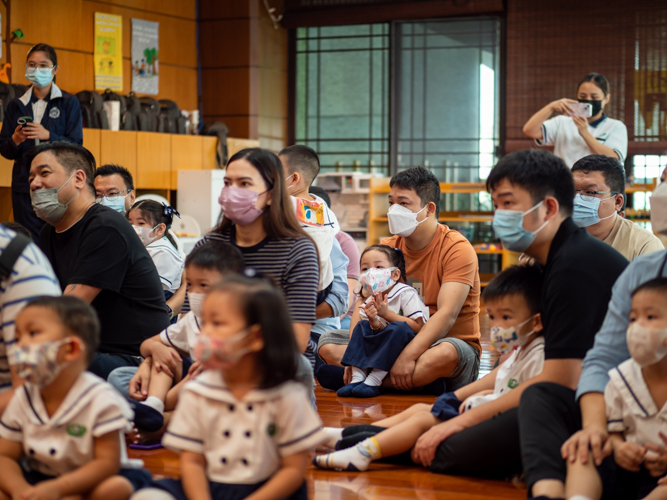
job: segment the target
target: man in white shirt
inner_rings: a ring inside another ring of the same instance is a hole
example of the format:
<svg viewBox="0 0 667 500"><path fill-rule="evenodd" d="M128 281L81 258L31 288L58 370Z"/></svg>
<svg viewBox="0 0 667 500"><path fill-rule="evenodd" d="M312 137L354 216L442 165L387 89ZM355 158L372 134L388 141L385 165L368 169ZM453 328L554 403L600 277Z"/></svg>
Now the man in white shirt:
<svg viewBox="0 0 667 500"><path fill-rule="evenodd" d="M615 159L602 155L589 155L578 160L572 168L576 193L574 203L573 220L580 226L586 228L589 234L610 245L630 261L639 256L664 249L662 242L652 233L620 215L625 205L625 176L623 166Z"/></svg>

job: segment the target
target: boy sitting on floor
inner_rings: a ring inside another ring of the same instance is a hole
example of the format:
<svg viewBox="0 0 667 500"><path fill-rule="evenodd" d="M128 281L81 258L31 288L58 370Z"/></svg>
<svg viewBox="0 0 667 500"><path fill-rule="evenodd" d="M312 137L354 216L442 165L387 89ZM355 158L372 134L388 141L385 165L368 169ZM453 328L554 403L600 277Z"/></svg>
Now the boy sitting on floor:
<svg viewBox="0 0 667 500"><path fill-rule="evenodd" d="M544 340L540 333L542 329L539 310L542 280L540 267L535 265L509 267L491 281L483 293L491 326L490 336L492 344L500 354L514 352L505 362L481 379L453 392L446 393L439 397L433 405L417 404L399 414L370 425L353 426L345 429L326 428L330 446L335 446L339 451L314 458L313 463L320 468L363 471L367 469L372 461L385 457L402 454L412 449L423 434L434 426L467 410L499 397L542 371L544 360Z"/></svg>
<svg viewBox="0 0 667 500"><path fill-rule="evenodd" d="M123 434L132 418L132 412L128 405L107 382L86 370L96 352L100 339L100 326L93 308L74 296L36 298L19 313L16 322L16 343L10 354L10 362L25 384L15 392L0 420L0 499L44 499L79 498L120 500L129 498L134 491L150 482L151 476L144 470L120 469L127 464Z"/></svg>

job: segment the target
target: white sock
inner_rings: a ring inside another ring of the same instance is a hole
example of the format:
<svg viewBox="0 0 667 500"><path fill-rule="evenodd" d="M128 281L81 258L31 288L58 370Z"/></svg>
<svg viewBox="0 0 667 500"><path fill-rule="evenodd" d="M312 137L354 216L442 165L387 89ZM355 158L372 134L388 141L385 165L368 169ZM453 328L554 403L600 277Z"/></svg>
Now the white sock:
<svg viewBox="0 0 667 500"><path fill-rule="evenodd" d="M143 404L152 408L159 412L160 414L164 414L164 402L155 396L149 396L144 402L143 400Z"/></svg>
<svg viewBox="0 0 667 500"><path fill-rule="evenodd" d="M353 366L352 367L352 378L350 383L358 383L362 382L366 379L367 375L366 371L360 368Z"/></svg>
<svg viewBox="0 0 667 500"><path fill-rule="evenodd" d="M593 500L588 497L583 495L576 495L569 497L569 500Z"/></svg>
<svg viewBox="0 0 667 500"><path fill-rule="evenodd" d="M363 471L367 470L371 462L382 457L379 445L375 437L371 437L360 442L356 446L325 455L315 456L315 463L318 467L326 469L338 469L356 471Z"/></svg>
<svg viewBox="0 0 667 500"><path fill-rule="evenodd" d="M324 427L324 431L326 436L327 436L327 440L323 444L328 447L334 448L337 442L342 439L343 428L328 427Z"/></svg>
<svg viewBox="0 0 667 500"><path fill-rule="evenodd" d="M373 369L366 378L364 382L366 385L373 386L380 386L383 380L389 372L383 370Z"/></svg>

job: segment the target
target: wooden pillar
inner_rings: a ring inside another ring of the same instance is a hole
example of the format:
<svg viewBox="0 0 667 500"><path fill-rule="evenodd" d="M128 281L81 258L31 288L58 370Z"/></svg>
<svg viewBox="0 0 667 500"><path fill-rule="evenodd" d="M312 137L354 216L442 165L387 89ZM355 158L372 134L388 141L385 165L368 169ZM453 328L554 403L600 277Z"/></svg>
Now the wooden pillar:
<svg viewBox="0 0 667 500"><path fill-rule="evenodd" d="M287 144L287 30L280 27L276 30L261 0L202 0L199 13L201 74L203 110L203 121L222 120L229 128L230 136L260 140L260 146L277 151ZM270 0L270 4L279 12L283 9L280 1Z"/></svg>

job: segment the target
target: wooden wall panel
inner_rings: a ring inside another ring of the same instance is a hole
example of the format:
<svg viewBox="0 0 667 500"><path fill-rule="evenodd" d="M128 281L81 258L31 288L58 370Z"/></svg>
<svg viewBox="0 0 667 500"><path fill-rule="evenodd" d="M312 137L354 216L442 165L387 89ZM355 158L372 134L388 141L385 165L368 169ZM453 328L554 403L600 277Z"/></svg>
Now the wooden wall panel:
<svg viewBox="0 0 667 500"><path fill-rule="evenodd" d="M5 187L11 187L11 182L13 166L14 162L5 158L0 155L0 186Z"/></svg>
<svg viewBox="0 0 667 500"><path fill-rule="evenodd" d="M170 189L175 190L178 188L178 171L183 170L201 170L203 166L203 152L204 154L203 142L204 136L171 135L171 184Z"/></svg>
<svg viewBox="0 0 667 500"><path fill-rule="evenodd" d="M137 174L135 178L135 182L138 189L171 189L171 135L167 134L142 132L137 134Z"/></svg>
<svg viewBox="0 0 667 500"><path fill-rule="evenodd" d="M137 132L120 131L116 132L105 130L100 130L100 165L112 163L117 164L127 169L132 175L136 185L137 179Z"/></svg>
<svg viewBox="0 0 667 500"><path fill-rule="evenodd" d="M213 137L203 136L202 139L202 161L201 170L207 170L216 169L217 167L216 150L217 152L217 138Z"/></svg>
<svg viewBox="0 0 667 500"><path fill-rule="evenodd" d="M27 51L36 43L45 42L57 49L60 69L57 82L60 87L69 92L73 93L94 88L93 50L94 36L94 12L103 12L123 16L123 38L124 74L122 94L127 94L131 88L130 56L131 52L131 19L135 18L160 22L160 94L155 97L175 100L182 109L191 110L198 107L198 90L196 32L196 0L106 0L97 2L89 0L42 0L18 1L14 0L12 4L11 29L22 28L25 38L13 42L11 52L13 67L12 82L27 84L23 67ZM3 32L5 31L4 20L4 6L0 5L0 11L3 15Z"/></svg>
<svg viewBox="0 0 667 500"><path fill-rule="evenodd" d="M101 167L101 130L84 128L83 131L84 147L90 151L93 155L95 159L97 167Z"/></svg>
<svg viewBox="0 0 667 500"><path fill-rule="evenodd" d="M9 221L14 221L13 216L11 194L11 189L8 187L0 187L0 222Z"/></svg>

